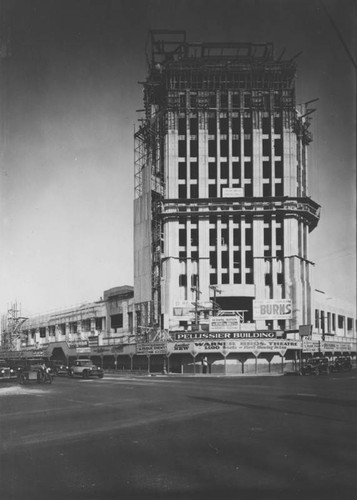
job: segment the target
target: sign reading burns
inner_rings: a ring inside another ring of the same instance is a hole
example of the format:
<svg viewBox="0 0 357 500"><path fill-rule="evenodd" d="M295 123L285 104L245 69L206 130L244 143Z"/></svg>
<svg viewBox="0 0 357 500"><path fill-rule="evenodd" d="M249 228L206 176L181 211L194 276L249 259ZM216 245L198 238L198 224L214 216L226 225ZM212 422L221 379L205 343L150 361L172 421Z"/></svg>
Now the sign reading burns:
<svg viewBox="0 0 357 500"><path fill-rule="evenodd" d="M253 320L264 320L287 319L291 319L292 315L292 311L291 300L284 299L271 300L253 300Z"/></svg>

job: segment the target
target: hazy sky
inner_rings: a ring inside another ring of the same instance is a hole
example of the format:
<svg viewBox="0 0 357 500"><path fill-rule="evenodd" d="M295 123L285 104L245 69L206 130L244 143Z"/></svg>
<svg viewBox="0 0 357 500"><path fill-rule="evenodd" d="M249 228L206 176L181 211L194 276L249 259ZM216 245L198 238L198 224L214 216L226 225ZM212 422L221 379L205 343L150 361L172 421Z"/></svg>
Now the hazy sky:
<svg viewBox="0 0 357 500"><path fill-rule="evenodd" d="M314 140L310 148L310 196L322 206L320 223L310 236L310 259L315 262L315 286L329 294L355 303L356 299L356 92L355 67L320 2L315 0L48 0L0 0L4 11L2 33L11 32L11 56L1 59L2 112L1 165L1 223L0 314L16 299L26 315L98 299L106 288L133 283L133 131L142 103L142 88L138 83L146 78L145 44L149 29L185 29L188 41L273 42L278 56L285 47L285 59L302 52L298 58L297 103L318 98L312 124ZM325 5L352 56L356 62L357 17L355 0L323 0Z"/></svg>

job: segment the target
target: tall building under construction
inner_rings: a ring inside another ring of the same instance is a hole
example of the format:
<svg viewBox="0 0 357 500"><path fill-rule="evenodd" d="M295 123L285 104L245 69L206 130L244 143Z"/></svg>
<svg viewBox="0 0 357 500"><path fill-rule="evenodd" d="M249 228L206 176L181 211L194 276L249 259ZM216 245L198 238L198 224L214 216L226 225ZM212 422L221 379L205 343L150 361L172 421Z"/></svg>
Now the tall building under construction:
<svg viewBox="0 0 357 500"><path fill-rule="evenodd" d="M148 49L148 74L144 86L144 114L135 135L134 270L135 305L137 325L157 327L171 331L197 329L219 311L235 311L245 324L253 323L257 329L292 331L301 325L313 323L311 307L311 263L308 253L308 233L315 228L319 219L319 205L309 198L307 148L312 139L309 129L311 111L306 104L297 106L295 92L296 61L275 56L273 44L233 43L188 43L185 32L151 31ZM254 304L261 301L278 306L290 301L289 314L269 314L269 319L254 315Z"/></svg>

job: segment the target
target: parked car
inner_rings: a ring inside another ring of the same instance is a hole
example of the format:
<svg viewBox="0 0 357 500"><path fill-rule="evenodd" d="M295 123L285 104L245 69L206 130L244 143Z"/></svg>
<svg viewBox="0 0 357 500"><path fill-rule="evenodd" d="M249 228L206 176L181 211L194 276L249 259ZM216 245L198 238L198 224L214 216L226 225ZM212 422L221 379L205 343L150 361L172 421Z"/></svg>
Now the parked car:
<svg viewBox="0 0 357 500"><path fill-rule="evenodd" d="M340 356L335 359L330 368L332 372L339 372L352 370L352 362L350 357L348 356Z"/></svg>
<svg viewBox="0 0 357 500"><path fill-rule="evenodd" d="M0 381L10 380L16 378L16 371L4 360L0 360Z"/></svg>
<svg viewBox="0 0 357 500"><path fill-rule="evenodd" d="M52 371L55 376L68 376L69 374L69 368L67 364L62 361L58 360L53 360L51 361L50 361L49 365Z"/></svg>
<svg viewBox="0 0 357 500"><path fill-rule="evenodd" d="M80 376L87 379L93 377L103 378L104 374L103 369L93 364L93 362L89 359L80 359L75 361L75 362L70 368L69 373L71 377Z"/></svg>
<svg viewBox="0 0 357 500"><path fill-rule="evenodd" d="M307 360L303 366L300 371L301 375L311 375L330 374L330 368L329 359L326 357L314 357Z"/></svg>

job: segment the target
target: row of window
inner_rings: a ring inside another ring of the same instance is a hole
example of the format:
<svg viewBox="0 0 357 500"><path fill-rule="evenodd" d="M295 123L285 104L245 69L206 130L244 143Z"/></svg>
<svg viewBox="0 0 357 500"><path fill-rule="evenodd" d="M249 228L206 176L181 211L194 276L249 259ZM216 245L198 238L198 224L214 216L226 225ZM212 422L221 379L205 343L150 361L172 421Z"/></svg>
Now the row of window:
<svg viewBox="0 0 357 500"><path fill-rule="evenodd" d="M353 329L353 318L347 317L333 313L329 312L325 312L324 310L315 309L315 328L322 331L322 333L335 332L337 326L337 329L346 329L347 332L352 333ZM356 330L357 328L357 320L356 322ZM337 316L337 321L335 320Z"/></svg>
<svg viewBox="0 0 357 500"><path fill-rule="evenodd" d="M253 129L253 123L251 115L241 117L237 114L229 119L226 114L220 113L217 118L215 115L208 116L207 123L207 130L209 135L215 135L218 133L223 135L227 135L230 129L233 135L239 135L243 132L245 134L251 134ZM198 120L197 116L186 118L185 116L178 119L178 134L182 136L188 135L192 135L196 136L198 133ZM263 135L272 133L277 134L282 134L282 119L279 117L273 117L267 116L262 118L261 127Z"/></svg>
<svg viewBox="0 0 357 500"><path fill-rule="evenodd" d="M208 179L215 180L218 178L228 180L229 178L229 163L225 161L218 164L215 162L208 162ZM193 180L198 180L198 165L197 161L189 162L189 169L186 162L178 162L178 176L179 180L186 180L189 173L189 178ZM272 174L272 165L271 161L263 161L263 179L270 179ZM241 164L235 160L232 164L232 178L239 180L241 175ZM252 179L253 172L251 161L246 161L243 166L244 178L247 179ZM275 178L283 179L283 163L277 160L274 164L274 170Z"/></svg>
<svg viewBox="0 0 357 500"><path fill-rule="evenodd" d="M198 158L198 139L192 139L188 140L182 139L178 139L178 154L179 158L186 158L188 154L188 143L189 145L189 156L192 158ZM263 156L271 158L272 156L281 157L283 153L283 145L281 139L275 139L273 142L269 139L262 139L262 152ZM229 157L229 140L224 136L220 138L219 144L220 148L219 155L221 157ZM251 137L246 137L243 142L243 157L251 157L253 153L253 142ZM216 138L212 139L208 139L208 156L215 159L218 155L218 142ZM231 142L231 156L236 157L240 157L241 155L240 140L233 138Z"/></svg>

